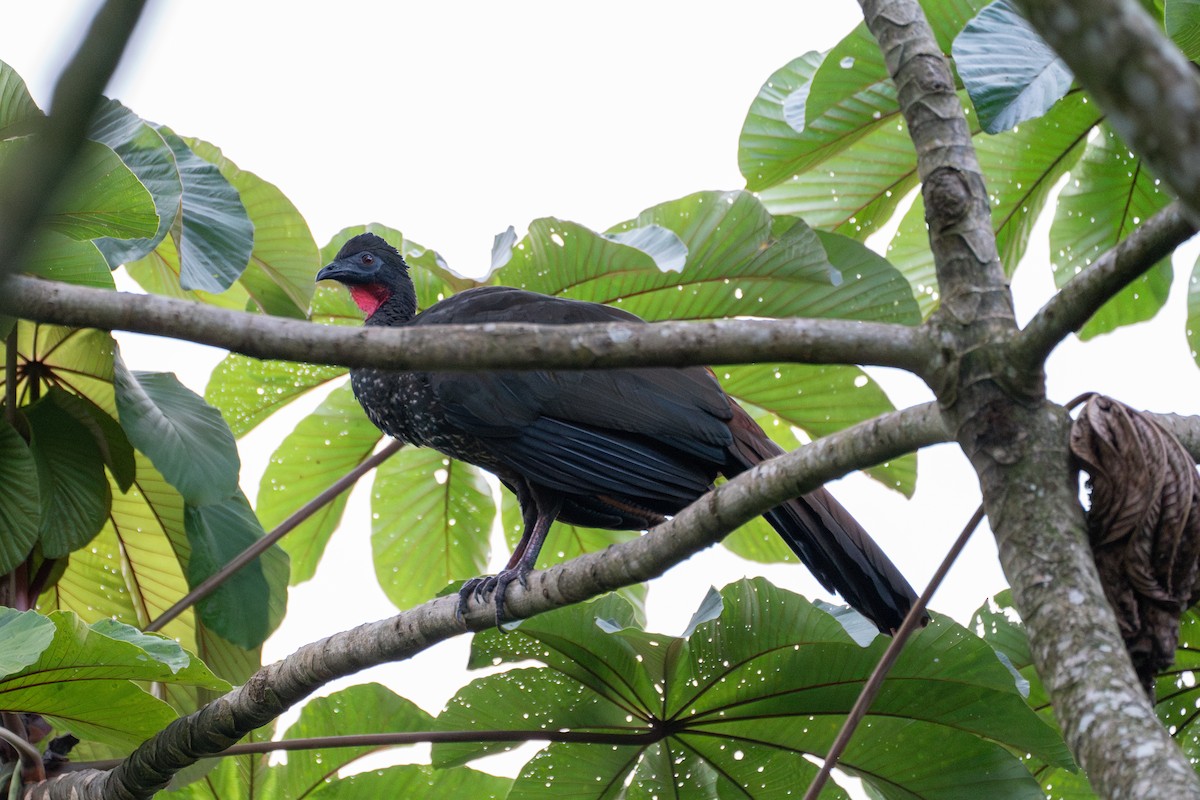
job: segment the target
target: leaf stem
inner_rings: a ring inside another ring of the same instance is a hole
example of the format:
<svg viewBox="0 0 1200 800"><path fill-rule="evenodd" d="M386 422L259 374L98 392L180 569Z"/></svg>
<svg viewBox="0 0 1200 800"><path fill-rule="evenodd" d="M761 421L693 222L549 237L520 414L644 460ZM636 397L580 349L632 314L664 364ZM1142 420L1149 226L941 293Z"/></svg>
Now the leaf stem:
<svg viewBox="0 0 1200 800"><path fill-rule="evenodd" d="M292 530L334 499L353 484L364 474L374 468L399 450L404 444L393 439L381 450L365 460L287 518L269 533L236 556L218 571L198 585L161 615L146 626L144 631L158 631L184 611L219 588L229 577L248 564Z"/></svg>
<svg viewBox="0 0 1200 800"><path fill-rule="evenodd" d="M922 594L912 608L865 684L836 738L832 744L817 775L808 788L803 800L817 800L834 767L843 753L857 727L866 714L882 686L883 681L898 657L902 649L916 629L932 596L940 586L950 568L983 518L985 509L980 504L950 549Z"/></svg>
<svg viewBox="0 0 1200 800"><path fill-rule="evenodd" d="M595 744L618 746L644 746L656 743L669 735L666 730L642 729L624 733L608 733L588 731L507 730L394 732L370 734L354 734L241 743L232 746L223 751L203 756L205 758L218 758L286 751L296 751L356 747L385 747L418 744L455 742L476 743L505 742L522 743L535 741ZM102 770L112 769L122 762L121 758L86 762L72 762L63 766L61 771Z"/></svg>
<svg viewBox="0 0 1200 800"><path fill-rule="evenodd" d="M17 326L15 321L13 327L6 339L5 380L5 418L10 425L16 427L17 369Z"/></svg>
<svg viewBox="0 0 1200 800"><path fill-rule="evenodd" d="M1 712L0 717L0 739L12 747L17 754L24 772L30 777L31 781L45 781L45 773L41 755L38 751L27 739L25 733L25 726L19 713L11 712Z"/></svg>

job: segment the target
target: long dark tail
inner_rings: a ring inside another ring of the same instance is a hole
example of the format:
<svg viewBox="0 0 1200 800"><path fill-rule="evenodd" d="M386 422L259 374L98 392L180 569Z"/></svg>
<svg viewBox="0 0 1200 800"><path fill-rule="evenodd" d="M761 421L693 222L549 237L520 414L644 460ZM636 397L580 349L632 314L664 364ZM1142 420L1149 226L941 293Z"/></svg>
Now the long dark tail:
<svg viewBox="0 0 1200 800"><path fill-rule="evenodd" d="M873 621L883 633L895 632L915 601L917 595L897 568L850 513L824 487L772 509L763 516L827 590L836 591L853 607ZM734 437L726 472L730 477L783 452L745 411L734 403L734 417L729 424Z"/></svg>

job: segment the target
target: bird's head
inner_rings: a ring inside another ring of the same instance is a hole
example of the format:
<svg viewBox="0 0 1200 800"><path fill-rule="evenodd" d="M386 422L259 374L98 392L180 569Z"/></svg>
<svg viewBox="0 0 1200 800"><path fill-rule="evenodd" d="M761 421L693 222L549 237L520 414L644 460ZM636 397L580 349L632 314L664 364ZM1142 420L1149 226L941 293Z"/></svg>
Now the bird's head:
<svg viewBox="0 0 1200 800"><path fill-rule="evenodd" d="M335 280L346 286L355 302L364 312L369 321L385 324L404 322L412 318L416 310L415 291L404 259L397 249L375 234L363 233L348 240L339 251L332 262L325 266L317 273L316 281Z"/></svg>

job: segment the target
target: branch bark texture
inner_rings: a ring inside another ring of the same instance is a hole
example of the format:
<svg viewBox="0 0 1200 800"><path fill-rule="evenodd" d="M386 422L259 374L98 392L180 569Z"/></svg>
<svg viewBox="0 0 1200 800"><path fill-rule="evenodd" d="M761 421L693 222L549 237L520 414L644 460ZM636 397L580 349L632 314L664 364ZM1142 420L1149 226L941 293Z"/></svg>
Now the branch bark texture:
<svg viewBox="0 0 1200 800"><path fill-rule="evenodd" d="M457 618L458 597L441 597L386 620L365 624L303 647L289 657L259 670L243 685L195 713L176 721L143 745L111 772L72 772L27 788L24 800L145 800L163 787L176 772L204 756L219 753L328 682L378 664L402 660L454 635L495 625L495 608L491 603L472 606L464 621ZM732 530L784 500L809 491L852 470L894 458L918 448L947 440L939 413L931 403L869 420L762 464L719 487L644 536L530 575L527 588L514 582L505 598L506 609L516 617L527 617L658 576L691 555L715 543Z"/></svg>
<svg viewBox="0 0 1200 800"><path fill-rule="evenodd" d="M778 361L868 364L917 371L930 362L934 350L923 329L895 324L820 319L677 321L650 324L573 325L564 337L564 326L515 324L402 328L328 326L228 310L164 297L117 292L45 281L25 276L12 276L0 282L0 313L40 322L166 336L211 345L249 356L355 367L371 366L390 369L585 368L629 366L675 366Z"/></svg>
<svg viewBox="0 0 1200 800"><path fill-rule="evenodd" d="M1196 774L1155 715L1133 671L1092 563L1068 452L1069 419L1063 409L1046 401L1040 360L1015 360L1012 346L1016 333L1010 293L996 257L985 187L977 169L966 121L953 96L951 77L916 0L861 0L868 26L879 41L899 90L900 102L919 156L931 242L943 295L943 306L931 320L947 369L933 385L948 426L976 469L1004 569L1029 635L1035 664L1049 691L1069 745L1100 796L1112 798L1200 798ZM1072 22L1077 30L1093 21L1109 23L1093 4L1067 2L1079 8ZM1065 332L1060 326L1043 334L1035 350L1047 352ZM1082 311L1111 288L1106 286L1090 298L1078 288L1073 293ZM1102 58L1119 65L1114 50L1103 48ZM1156 113L1147 113L1147 125L1156 125Z"/></svg>

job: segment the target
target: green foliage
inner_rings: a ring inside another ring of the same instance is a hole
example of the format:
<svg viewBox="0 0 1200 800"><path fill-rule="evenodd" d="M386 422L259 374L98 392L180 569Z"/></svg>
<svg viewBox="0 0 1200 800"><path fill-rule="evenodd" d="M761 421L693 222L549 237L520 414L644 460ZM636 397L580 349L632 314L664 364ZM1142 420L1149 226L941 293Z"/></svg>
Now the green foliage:
<svg viewBox="0 0 1200 800"><path fill-rule="evenodd" d="M9 711L40 714L75 734L128 751L175 717L173 711L134 682L175 683L224 690L229 686L175 642L165 637L144 633L108 620L89 627L71 613L55 612L48 616L0 608L0 631L12 636L10 648L6 637L5 657L0 664L0 706Z"/></svg>
<svg viewBox="0 0 1200 800"><path fill-rule="evenodd" d="M1195 0L1165 0L1165 28L1168 35L1190 60L1196 61L1200 57L1200 3Z"/></svg>
<svg viewBox="0 0 1200 800"><path fill-rule="evenodd" d="M636 626L632 608L614 596L526 620L513 632L486 631L476 635L470 660L473 667L534 660L544 667L513 669L474 681L457 694L436 722L441 730L589 731L630 738L627 746L610 737L593 744L552 742L525 766L510 797L532 796L547 782L569 797L611 797L628 781L630 796L647 796L670 786L685 787L682 796L772 796L805 786L816 770L801 754L823 754L884 646L882 637L865 647L856 643L836 619L797 596L758 579L733 584L705 603L685 638L650 634ZM981 640L940 617L909 643L841 764L883 797L969 797L978 792L980 774L988 774L988 797L1040 797L1037 784L1007 748L1030 753L1061 767L1071 763L1059 737L1026 706L1009 672ZM434 765L451 766L512 746L503 742L434 744Z"/></svg>
<svg viewBox="0 0 1200 800"><path fill-rule="evenodd" d="M1070 88L1073 77L1068 67L1041 38L1010 0L998 0L989 5L967 24L954 42L953 53L957 71L968 91L983 128L987 133L995 134L1045 114Z"/></svg>
<svg viewBox="0 0 1200 800"><path fill-rule="evenodd" d="M200 781L160 795L165 800L285 800L381 797L438 797L505 798L512 781L465 768L440 771L417 765L392 766L337 779L338 770L358 768L358 761L379 751L378 747L362 746L291 751L286 764L267 766L265 755L224 760ZM348 688L305 704L296 723L284 733L283 740L323 736L352 723L357 733L385 733L432 730L434 720L417 706L377 684L369 683Z"/></svg>
<svg viewBox="0 0 1200 800"><path fill-rule="evenodd" d="M377 578L386 595L400 608L409 607L433 597L451 581L483 573L487 563L488 541L496 511L490 491L479 468L460 462L452 462L433 449L407 447L379 467L372 491L372 548Z"/></svg>
<svg viewBox="0 0 1200 800"><path fill-rule="evenodd" d="M1100 135L1090 141L1077 167L1060 195L1050 236L1050 250L1056 285L1061 287L1125 238L1143 222L1168 204L1170 198L1159 186L1159 181L1126 146L1109 125L1101 125ZM1171 262L1168 256L1134 281L1100 309L1079 332L1081 338L1086 339L1154 316L1166 301L1173 275Z"/></svg>
<svg viewBox="0 0 1200 800"><path fill-rule="evenodd" d="M41 516L41 501L38 481L28 479L35 474L36 465L25 438L4 419L0 419L0 527L6 534L0 537L0 574L8 574L27 557L38 539Z"/></svg>
<svg viewBox="0 0 1200 800"><path fill-rule="evenodd" d="M362 316L341 289L313 286L312 277L349 237L369 229L405 253L423 307L471 286L500 283L623 307L649 320L795 316L916 324L937 307L938 296L920 196L902 214L886 260L861 244L898 214L918 181L915 159L882 56L863 25L825 54L808 53L773 73L750 105L737 153L748 191L702 192L661 203L602 232L550 216L497 239L492 274L481 282L455 275L435 252L380 224L345 228L319 251L301 214L276 186L230 162L217 147L146 122L114 100L102 104L79 162L32 242L26 267L47 278L110 289L119 265L148 291L239 310L354 326ZM255 561L156 635L140 632L184 594L373 453L381 438L342 383L278 445L252 509L238 485L237 438L309 391L330 389L346 370L228 356L212 374L204 401L167 374L129 371L117 360L109 333L16 322L16 407L0 418L0 574L21 574L45 614L0 610L0 708L40 714L102 746L126 749L258 668L261 643L283 616L286 584L311 578L345 507L345 492ZM539 663L479 679L463 689L437 721L378 685L359 686L308 704L286 739L351 727L357 732L480 729L604 734L602 743L554 742L537 754L514 782L453 765L512 746L493 741L438 744L432 768L408 764L334 780L373 749L353 748L294 753L282 767L252 755L229 760L174 796L192 798L414 796L543 797L547 789L577 797L766 797L793 794L809 781L834 735L883 646L852 612L831 613L761 581L744 581L709 597L682 638L646 633L637 606L615 596L475 637L472 665ZM990 197L1002 265L1010 276L1024 256L1032 224L1069 170L1051 227L1052 261L1060 286L1171 201L1007 1L940 0L923 4L940 47L952 55ZM1012 610L1002 597L977 615L982 640L940 617L908 647L842 763L876 797L1084 797L1092 795L1065 752ZM372 491L372 541L378 580L394 603L411 606L484 569L497 508L479 469L408 448L379 468ZM759 364L715 368L724 385L785 448L891 410L882 390L858 367ZM1200 756L1194 724L1197 617L1187 615L1175 670L1159 680L1159 714L1190 755ZM1167 297L1172 272L1166 260L1102 308L1080 334L1087 338L1154 315ZM44 119L19 76L0 61L0 161L18 158ZM638 535L556 525L540 567ZM729 549L759 561L792 559L762 519L729 537ZM1165 28L1190 57L1197 56L1196 2L1166 2ZM890 488L913 493L916 458L906 457L867 471ZM522 528L516 502L504 492L499 517L511 544ZM1200 276L1189 291L1189 340L1200 350ZM164 684L166 703L141 687Z"/></svg>

